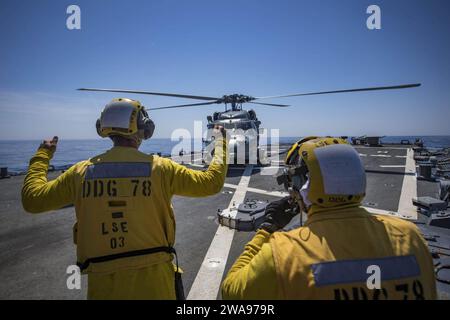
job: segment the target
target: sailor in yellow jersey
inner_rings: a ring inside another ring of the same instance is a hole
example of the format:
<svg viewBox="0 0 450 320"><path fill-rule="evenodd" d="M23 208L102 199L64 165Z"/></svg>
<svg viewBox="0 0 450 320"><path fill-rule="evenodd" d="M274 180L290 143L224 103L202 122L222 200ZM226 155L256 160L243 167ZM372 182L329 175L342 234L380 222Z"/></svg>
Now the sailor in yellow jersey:
<svg viewBox="0 0 450 320"><path fill-rule="evenodd" d="M26 212L37 213L58 209L74 203L77 222L74 227L74 241L77 246L77 263L84 274L88 274L88 299L184 299L180 280L180 270L172 263L174 251L175 233L175 220L171 202L172 195L196 197L205 197L219 192L223 186L227 170L225 131L221 127L215 129L216 141L213 158L207 170L203 171L192 170L178 164L169 159L137 151L142 140L150 138L154 130L154 124L139 101L128 99L113 99L104 109L96 125L99 135L113 139L114 147L105 153L74 165L55 180L47 181L47 170L57 144L57 137L42 144L31 160L22 191L22 202Z"/></svg>
<svg viewBox="0 0 450 320"><path fill-rule="evenodd" d="M294 144L287 154L286 163L288 167L280 177L279 182L284 182L291 196L272 203L266 209L267 219L231 268L222 285L222 295L224 299L335 299L339 300L358 299L437 299L432 259L425 241L413 223L388 215L372 215L360 206L366 191L366 178L364 168L357 152L342 139L309 137ZM308 214L305 226L295 226L288 230L282 230L301 209Z"/></svg>

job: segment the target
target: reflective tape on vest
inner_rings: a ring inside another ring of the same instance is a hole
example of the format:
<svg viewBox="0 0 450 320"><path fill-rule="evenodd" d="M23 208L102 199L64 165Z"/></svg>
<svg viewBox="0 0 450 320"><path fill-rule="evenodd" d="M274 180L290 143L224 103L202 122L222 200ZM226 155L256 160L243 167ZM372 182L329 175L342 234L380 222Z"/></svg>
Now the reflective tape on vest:
<svg viewBox="0 0 450 320"><path fill-rule="evenodd" d="M415 277L420 276L420 268L414 255L396 256L383 258L373 259L345 260L319 263L311 266L313 273L316 287L339 284L366 282L371 273L367 273L368 266L375 265L380 268L380 273L381 281L393 280L397 279Z"/></svg>
<svg viewBox="0 0 450 320"><path fill-rule="evenodd" d="M151 176L152 167L150 162L105 162L92 165L88 166L86 171L85 180L101 179L110 178L118 178L141 177L147 177Z"/></svg>

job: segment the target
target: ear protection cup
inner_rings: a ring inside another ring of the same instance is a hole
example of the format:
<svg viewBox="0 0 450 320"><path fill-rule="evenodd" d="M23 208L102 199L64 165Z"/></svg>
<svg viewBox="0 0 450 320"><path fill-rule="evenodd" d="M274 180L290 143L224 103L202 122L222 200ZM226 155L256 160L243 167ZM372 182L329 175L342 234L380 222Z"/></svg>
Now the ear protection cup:
<svg viewBox="0 0 450 320"><path fill-rule="evenodd" d="M104 137L104 136L101 131L101 124L100 119L97 119L96 124L96 129L97 133L100 137Z"/></svg>
<svg viewBox="0 0 450 320"><path fill-rule="evenodd" d="M140 114L138 122L138 127L140 134L141 138L145 140L151 138L153 134L155 129L155 125L153 121L149 118L148 114L143 107L140 112Z"/></svg>
<svg viewBox="0 0 450 320"><path fill-rule="evenodd" d="M155 129L155 125L153 121L149 118L147 118L145 122L144 129L144 139L148 139L152 137Z"/></svg>

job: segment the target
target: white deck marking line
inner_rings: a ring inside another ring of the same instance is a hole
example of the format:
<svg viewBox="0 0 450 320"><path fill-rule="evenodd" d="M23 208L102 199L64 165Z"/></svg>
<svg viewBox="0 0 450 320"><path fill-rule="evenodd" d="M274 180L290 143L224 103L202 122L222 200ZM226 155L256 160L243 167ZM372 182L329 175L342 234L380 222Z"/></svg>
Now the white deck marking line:
<svg viewBox="0 0 450 320"><path fill-rule="evenodd" d="M407 151L407 155L405 167L405 174L403 178L403 182L399 202L398 212L402 215L408 218L413 219L417 219L417 212L416 207L413 206L412 202L412 198L417 197L417 193L416 168L414 158L414 152L410 147Z"/></svg>
<svg viewBox="0 0 450 320"><path fill-rule="evenodd" d="M411 219L411 217L402 215L400 213L388 210L364 206L361 206L369 212L375 214L387 215L392 216L396 216L402 218ZM283 192L271 191L267 191L262 189L252 188L247 188L248 193L249 192L263 194L278 197L284 197L288 195L288 193ZM225 187L233 189L237 189L238 186L233 184L225 184L224 187Z"/></svg>
<svg viewBox="0 0 450 320"><path fill-rule="evenodd" d="M274 177L280 173L280 171L284 169L284 166L263 166L261 167L255 167L255 169L259 169L260 170L259 172L261 176L272 176Z"/></svg>
<svg viewBox="0 0 450 320"><path fill-rule="evenodd" d="M278 197L284 197L288 195L289 194L285 192L271 191L267 191L262 189L252 188L248 187L247 190L249 192L256 193L273 196ZM378 214L388 215L392 216L392 215L405 218L409 218L401 215L397 212L381 209L370 207L363 206L363 209L364 208L371 213ZM224 187L231 188L231 189L235 189L239 186L232 184L225 184Z"/></svg>
<svg viewBox="0 0 450 320"><path fill-rule="evenodd" d="M207 169L208 166L206 166L202 164L198 164L192 163L194 164L184 164L191 167L196 167L200 168ZM240 170L242 171L246 169L242 167L230 167L229 165L228 170ZM254 167L255 169L260 168L273 168L271 167ZM280 167L272 167L275 168L282 168Z"/></svg>
<svg viewBox="0 0 450 320"><path fill-rule="evenodd" d="M191 288L187 298L189 300L215 300L220 289L222 279L232 242L235 230L224 226L220 225L217 230ZM251 178L251 174L254 166L250 165L246 167L235 192L231 200L228 208L232 208L245 200L246 191ZM233 210L232 212L237 212L237 210Z"/></svg>
<svg viewBox="0 0 450 320"><path fill-rule="evenodd" d="M379 165L379 167L384 168L405 168L405 165Z"/></svg>
<svg viewBox="0 0 450 320"><path fill-rule="evenodd" d="M238 185L226 183L225 182L224 187L228 188L237 189L238 187Z"/></svg>
<svg viewBox="0 0 450 320"><path fill-rule="evenodd" d="M252 188L251 187L247 188L248 193L249 192L261 194L277 197L284 197L289 195L289 194L285 192L275 191L268 191L256 188Z"/></svg>
<svg viewBox="0 0 450 320"><path fill-rule="evenodd" d="M360 152L359 156L363 157L367 157L367 154L361 154Z"/></svg>
<svg viewBox="0 0 450 320"><path fill-rule="evenodd" d="M393 211L376 208L371 207L363 206L368 212L375 214L379 214L393 216L398 216L396 217L411 219L409 216L405 216ZM250 187L246 189L249 192L256 193L273 196L278 197L284 197L288 195L288 193L275 191L267 191L262 189L254 188L250 188ZM224 187L232 189L237 189L238 187L237 185L231 184L225 184Z"/></svg>
<svg viewBox="0 0 450 320"><path fill-rule="evenodd" d="M249 187L247 188L247 192L251 192L254 193L267 195L277 197L284 197L288 195L289 194L285 192L275 191L269 191L261 189ZM224 186L224 187L233 189L237 189L238 187L237 185L225 183Z"/></svg>
<svg viewBox="0 0 450 320"><path fill-rule="evenodd" d="M283 166L255 166L252 168L257 169L282 169L285 167ZM241 167L234 167L230 166L229 165L228 170L237 170L244 171L245 168ZM203 165L197 164L189 164L189 166L202 168L206 169L208 167Z"/></svg>
<svg viewBox="0 0 450 320"><path fill-rule="evenodd" d="M394 157L398 158L407 158L407 156L402 156L397 155L397 156Z"/></svg>
<svg viewBox="0 0 450 320"><path fill-rule="evenodd" d="M381 157L388 158L392 157L391 155L377 154L372 154L369 156L374 157Z"/></svg>
<svg viewBox="0 0 450 320"><path fill-rule="evenodd" d="M405 150L408 148L406 147L389 147L385 146L379 147L370 147L358 146L354 146L355 149L360 149L364 150L380 148L390 150Z"/></svg>

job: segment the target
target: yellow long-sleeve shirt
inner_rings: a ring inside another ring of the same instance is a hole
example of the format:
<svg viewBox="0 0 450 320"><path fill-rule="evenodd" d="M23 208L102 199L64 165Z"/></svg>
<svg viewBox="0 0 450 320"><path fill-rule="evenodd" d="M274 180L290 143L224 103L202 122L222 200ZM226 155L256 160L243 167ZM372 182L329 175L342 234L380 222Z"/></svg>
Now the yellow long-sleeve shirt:
<svg viewBox="0 0 450 320"><path fill-rule="evenodd" d="M227 149L225 140L217 138L214 157L206 171L191 170L168 159L144 154L133 148L115 147L103 154L74 165L56 179L47 181L48 166L53 154L49 149L40 148L31 160L22 191L22 202L25 210L32 213L38 213L61 208L74 203L77 216L78 232L74 239L77 243L77 254L79 259L84 260L99 252L113 254L117 252L109 248L111 233L105 237L97 234L100 226L117 221L129 223L123 231L127 241L122 251L142 249L143 245L151 247L172 246L175 241L175 223L171 203L172 195L196 197L208 196L219 192L223 186L227 170ZM100 263L89 270L88 285L88 298L175 299L174 274L170 255L160 252L141 259L135 258L127 258L112 262ZM149 179L131 180L123 177L123 172L118 172L122 163L135 164L147 164L151 165ZM128 220L108 220L90 221L97 216L92 212L107 213L112 200L119 200L127 203L122 213ZM119 165L115 170L120 176L107 180L103 179L87 181L87 171L108 163ZM122 238L117 238L113 242L120 248Z"/></svg>
<svg viewBox="0 0 450 320"><path fill-rule="evenodd" d="M246 245L244 251L230 269L222 285L222 298L226 300L260 300L277 299L278 289L277 279L272 251L269 241L271 234L261 229L256 234L252 240Z"/></svg>
<svg viewBox="0 0 450 320"><path fill-rule="evenodd" d="M276 232L272 234L260 230L246 246L244 251L231 268L222 285L222 298L227 299L404 299L436 299L436 283L432 259L425 241L416 226L410 222L395 217L369 214L365 209L356 206L351 208L341 209L337 208L310 214L305 226L288 231ZM368 289L366 282L371 274L367 274L367 266L380 266L381 290Z"/></svg>

